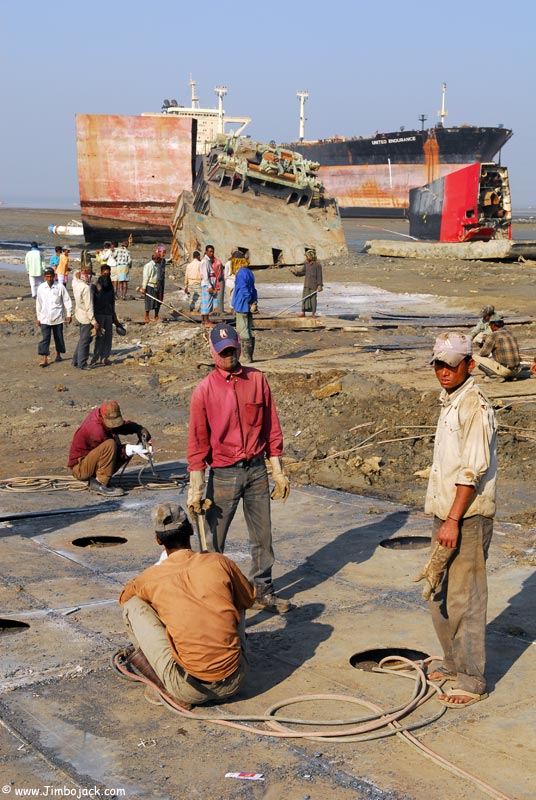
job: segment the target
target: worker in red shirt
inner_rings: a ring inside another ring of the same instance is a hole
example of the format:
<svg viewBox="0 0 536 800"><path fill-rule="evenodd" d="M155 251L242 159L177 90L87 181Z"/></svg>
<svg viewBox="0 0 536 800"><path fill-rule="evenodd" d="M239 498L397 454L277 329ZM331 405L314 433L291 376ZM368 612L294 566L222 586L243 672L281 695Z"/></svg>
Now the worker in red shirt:
<svg viewBox="0 0 536 800"><path fill-rule="evenodd" d="M125 465L134 454L146 459L148 451L144 445L151 443L151 436L148 430L137 423L123 419L118 401L109 401L92 410L75 433L70 450L68 464L75 478L82 481L87 480L89 490L107 496L121 496L125 492L119 487L109 487L111 476ZM136 445L129 444L123 445L118 437L122 435L136 434L139 440Z"/></svg>
<svg viewBox="0 0 536 800"><path fill-rule="evenodd" d="M272 579L273 554L271 526L270 498L286 500L290 490L289 481L283 471L280 458L283 450L282 433L271 391L265 376L259 370L240 365L241 344L235 328L222 322L213 328L210 335L210 349L216 368L194 390L191 401L188 447L187 452L190 476L187 505L191 514L200 514L205 486L205 467L210 467L206 496L213 502L205 514L212 536L212 549L223 553L227 534L241 498L249 535L252 561L249 579L255 585L257 597L254 607L277 613L285 613L292 607L289 601L275 595ZM275 486L270 496L265 457L270 460Z"/></svg>

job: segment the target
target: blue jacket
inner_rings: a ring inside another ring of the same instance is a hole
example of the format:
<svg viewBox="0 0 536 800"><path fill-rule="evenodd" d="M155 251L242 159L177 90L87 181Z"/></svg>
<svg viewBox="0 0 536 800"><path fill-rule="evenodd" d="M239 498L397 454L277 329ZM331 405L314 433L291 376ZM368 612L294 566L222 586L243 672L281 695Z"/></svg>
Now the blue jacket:
<svg viewBox="0 0 536 800"><path fill-rule="evenodd" d="M257 301L257 291L255 285L254 274L248 267L243 267L237 272L234 291L232 297L232 305L236 313L248 313L250 304Z"/></svg>

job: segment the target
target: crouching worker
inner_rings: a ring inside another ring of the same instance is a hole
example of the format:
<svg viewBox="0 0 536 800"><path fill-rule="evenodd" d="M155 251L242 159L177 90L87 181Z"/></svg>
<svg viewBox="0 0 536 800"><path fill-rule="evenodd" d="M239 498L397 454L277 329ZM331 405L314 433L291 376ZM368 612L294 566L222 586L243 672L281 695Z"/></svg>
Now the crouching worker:
<svg viewBox="0 0 536 800"><path fill-rule="evenodd" d="M148 451L144 445L151 443L151 436L148 430L139 424L123 418L119 405L116 401L109 401L90 412L74 435L69 454L68 466L77 480L88 480L88 488L92 491L107 496L120 496L125 493L120 487L109 487L110 478L136 454L146 459ZM122 444L119 435L129 435L137 434L138 444Z"/></svg>
<svg viewBox="0 0 536 800"><path fill-rule="evenodd" d="M154 507L152 514L157 543L165 548L168 557L160 563L148 568L124 587L119 599L126 625L138 647L124 653L123 658L184 708L227 699L237 692L246 677L248 664L246 655L245 612L254 602L255 590L235 564L226 556L216 553L193 553L190 544L192 527L183 508L175 504L167 503ZM150 702L158 702L158 693L148 685L144 697Z"/></svg>

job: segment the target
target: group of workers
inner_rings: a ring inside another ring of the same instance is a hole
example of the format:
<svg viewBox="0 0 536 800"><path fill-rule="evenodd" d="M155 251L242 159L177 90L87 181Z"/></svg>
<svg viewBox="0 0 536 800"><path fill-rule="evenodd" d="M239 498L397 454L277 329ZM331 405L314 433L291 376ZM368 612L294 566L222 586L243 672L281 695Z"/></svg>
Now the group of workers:
<svg viewBox="0 0 536 800"><path fill-rule="evenodd" d="M215 369L192 391L187 452L190 479L185 509L173 502L152 509L156 541L164 549L160 561L126 584L119 598L126 625L135 644L121 655L126 668L151 681L145 699L157 703L160 691L187 709L215 699L224 700L238 691L247 673L248 661L245 634L245 611L252 607L274 613L288 613L293 607L289 600L275 594L272 575L273 557L270 498L286 501L291 487L282 465L283 438L272 393L263 372L241 364L242 341L236 330L225 322L210 328L209 343ZM450 330L435 339L431 362L440 386L440 413L424 510L433 515L432 556L423 573L429 582L429 604L433 624L443 651L443 660L427 673L431 682L453 682L438 697L445 706L461 708L487 698L485 671L485 637L487 598L486 561L492 535L495 504L497 426L492 406L471 375L476 363L471 336ZM142 425L125 420L116 401L107 401L91 413L74 436L69 461L74 477L89 481L89 488L107 496L122 494L120 487L110 487L111 476L135 454L146 457L151 435ZM248 579L224 553L228 533L241 500L249 537L251 562ZM191 545L193 526L202 514L210 532L208 553L193 552ZM123 445L120 434L136 434L139 443ZM496 328L491 311L492 344L503 327ZM267 464L275 485L271 492Z"/></svg>

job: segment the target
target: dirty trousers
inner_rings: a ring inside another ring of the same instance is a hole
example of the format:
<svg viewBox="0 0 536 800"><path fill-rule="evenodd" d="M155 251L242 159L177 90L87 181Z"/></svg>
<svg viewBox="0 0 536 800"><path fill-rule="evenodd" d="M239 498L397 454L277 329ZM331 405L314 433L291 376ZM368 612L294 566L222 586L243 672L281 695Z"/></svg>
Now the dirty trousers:
<svg viewBox="0 0 536 800"><path fill-rule="evenodd" d="M217 552L224 552L227 534L241 498L250 541L251 567L248 579L255 584L258 597L273 593L272 570L274 559L272 544L270 500L268 477L263 456L228 467L215 467L210 470L207 488L207 497L212 500L212 504L205 514L212 536L212 549Z"/></svg>
<svg viewBox="0 0 536 800"><path fill-rule="evenodd" d="M437 590L429 602L434 627L444 653L443 666L445 671L457 675L455 687L479 694L486 691L485 668L485 638L487 603L486 561L493 531L493 520L480 515L476 515L462 520L457 549ZM435 516L432 533L432 547L443 521Z"/></svg>
<svg viewBox="0 0 536 800"><path fill-rule="evenodd" d="M119 468L123 462L120 458L119 446L113 438L107 439L79 460L72 468L73 476L78 480L87 480L94 477L103 485L107 486L112 476Z"/></svg>
<svg viewBox="0 0 536 800"><path fill-rule="evenodd" d="M133 638L164 685L169 695L181 702L193 705L198 705L214 700L224 700L236 693L245 679L248 669L248 663L246 653L245 612L241 613L239 629L241 656L239 667L232 675L220 681L212 683L200 682L180 667L173 657L165 627L151 605L137 597L133 597L123 606L123 616L126 626Z"/></svg>
<svg viewBox="0 0 536 800"><path fill-rule="evenodd" d="M484 357L474 354L473 359L478 366L488 375L496 375L506 380L514 378L520 373L522 369L521 365L515 368L511 368L504 366L493 358L489 357Z"/></svg>
<svg viewBox="0 0 536 800"><path fill-rule="evenodd" d="M93 327L91 324L80 324L80 336L72 358L72 366L81 368L87 365L91 342L91 334Z"/></svg>

